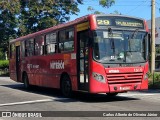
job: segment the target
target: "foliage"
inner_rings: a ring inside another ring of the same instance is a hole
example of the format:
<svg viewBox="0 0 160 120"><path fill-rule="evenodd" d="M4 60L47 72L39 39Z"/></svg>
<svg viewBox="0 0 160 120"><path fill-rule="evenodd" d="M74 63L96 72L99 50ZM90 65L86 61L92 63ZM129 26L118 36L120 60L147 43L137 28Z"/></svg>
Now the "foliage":
<svg viewBox="0 0 160 120"><path fill-rule="evenodd" d="M4 55L0 47L0 59L2 60L4 57Z"/></svg>
<svg viewBox="0 0 160 120"><path fill-rule="evenodd" d="M158 73L154 73L154 75L153 79L156 81L160 81L160 74Z"/></svg>
<svg viewBox="0 0 160 120"><path fill-rule="evenodd" d="M148 73L148 78L151 79L152 79L153 76L151 72Z"/></svg>
<svg viewBox="0 0 160 120"><path fill-rule="evenodd" d="M155 48L156 50L156 54L160 54L160 47L159 46Z"/></svg>
<svg viewBox="0 0 160 120"><path fill-rule="evenodd" d="M99 0L99 4L103 7L107 7L108 8L112 6L114 3L115 5L115 0Z"/></svg>
<svg viewBox="0 0 160 120"><path fill-rule="evenodd" d="M156 81L160 81L160 73L159 72L155 72L153 75L150 71L148 74L148 78L150 79L154 79Z"/></svg>
<svg viewBox="0 0 160 120"><path fill-rule="evenodd" d="M9 76L9 61L7 60L0 60L0 76Z"/></svg>
<svg viewBox="0 0 160 120"><path fill-rule="evenodd" d="M115 4L115 0L99 0L99 4L103 7L106 8L107 7L108 8ZM94 7L90 6L88 6L87 10L91 12L93 14L105 14L105 13L94 9ZM115 11L112 13L110 14L122 14L120 13L116 10L117 11Z"/></svg>
<svg viewBox="0 0 160 120"><path fill-rule="evenodd" d="M32 1L34 0L31 0L27 1L20 1L21 5L21 13L19 17L20 18L19 23L19 27L18 25L20 35L23 35L38 31L43 29L48 28L57 24L62 23L69 20L69 16L72 14L75 14L80 11L79 10L77 7L78 3L80 3L81 5L82 0L75 1L69 0L40 0Z"/></svg>
<svg viewBox="0 0 160 120"><path fill-rule="evenodd" d="M0 0L0 48L3 48L3 52L4 52L8 50L8 41L15 38L22 36L41 30L45 29L58 24L63 23L69 20L69 16L73 14L77 14L79 12L78 5L83 3L83 0ZM99 0L99 4L103 7L107 7L107 8L114 4L114 0ZM96 13L100 13L97 10Z"/></svg>
<svg viewBox="0 0 160 120"><path fill-rule="evenodd" d="M6 44L8 40L11 39L41 30L45 29L60 23L63 23L69 20L69 16L73 14L77 14L78 11L79 13L78 4L82 4L83 0L11 0L13 1L7 0L0 0L0 29L0 36L1 36L0 40L3 40ZM107 7L108 8L112 6L115 2L115 0L99 0L99 4L103 7ZM98 14L102 12L96 11L94 12Z"/></svg>
<svg viewBox="0 0 160 120"><path fill-rule="evenodd" d="M7 60L0 60L0 69L2 69L9 68L9 61Z"/></svg>
<svg viewBox="0 0 160 120"><path fill-rule="evenodd" d="M74 0L11 0L0 0L0 48L5 47L4 50L6 51L8 47L8 41L15 38L44 29L69 20L69 16L72 14L76 14L79 10L77 6L79 5L77 4L82 4L82 0L72 1Z"/></svg>
<svg viewBox="0 0 160 120"><path fill-rule="evenodd" d="M92 6L88 6L87 10L92 12L94 14L105 14L105 13L95 10Z"/></svg>
<svg viewBox="0 0 160 120"><path fill-rule="evenodd" d="M152 73L148 73L149 81L149 88L154 89L160 89L160 73L159 72L155 72L153 77Z"/></svg>
<svg viewBox="0 0 160 120"><path fill-rule="evenodd" d="M75 1L69 0L13 0L12 2L4 0L1 0L0 5L1 16L6 16L6 18L11 18L9 19L2 20L2 23L6 22L7 23L12 23L14 24L10 24L11 31L10 32L12 31L12 34L8 34L13 38L21 36L44 29L69 20L69 15L74 14L75 14L80 11L79 10L77 7L78 4L82 4L82 0ZM16 35L13 35L14 32L16 32Z"/></svg>
<svg viewBox="0 0 160 120"><path fill-rule="evenodd" d="M7 44L6 46L4 45L2 49L0 46L0 60L6 60L8 56L6 56L6 52L5 49L7 48Z"/></svg>

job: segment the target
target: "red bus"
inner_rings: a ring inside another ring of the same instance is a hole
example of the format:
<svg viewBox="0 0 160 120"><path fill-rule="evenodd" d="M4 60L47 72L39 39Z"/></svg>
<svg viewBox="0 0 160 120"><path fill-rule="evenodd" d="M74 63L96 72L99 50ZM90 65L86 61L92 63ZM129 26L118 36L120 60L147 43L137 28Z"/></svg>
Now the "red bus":
<svg viewBox="0 0 160 120"><path fill-rule="evenodd" d="M34 85L39 86L55 88L61 89L63 94L66 96L70 96L73 91L83 91L91 93L106 93L109 95L117 95L118 93L136 90L141 90L148 89L148 77L147 73L149 68L148 59L149 40L148 33L148 28L145 20L138 18L128 16L116 15L88 15L70 22L58 25L44 30L21 37L10 41L10 78L15 81L24 83L24 87L29 88L30 85Z"/></svg>

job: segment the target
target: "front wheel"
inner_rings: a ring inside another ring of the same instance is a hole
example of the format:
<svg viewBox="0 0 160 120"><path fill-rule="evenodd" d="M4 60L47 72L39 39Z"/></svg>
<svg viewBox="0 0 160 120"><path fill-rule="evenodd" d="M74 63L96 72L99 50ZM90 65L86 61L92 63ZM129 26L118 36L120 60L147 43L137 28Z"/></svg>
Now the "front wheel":
<svg viewBox="0 0 160 120"><path fill-rule="evenodd" d="M71 81L69 77L65 75L66 76L63 76L61 83L61 88L62 94L66 97L71 97L72 93L72 90Z"/></svg>

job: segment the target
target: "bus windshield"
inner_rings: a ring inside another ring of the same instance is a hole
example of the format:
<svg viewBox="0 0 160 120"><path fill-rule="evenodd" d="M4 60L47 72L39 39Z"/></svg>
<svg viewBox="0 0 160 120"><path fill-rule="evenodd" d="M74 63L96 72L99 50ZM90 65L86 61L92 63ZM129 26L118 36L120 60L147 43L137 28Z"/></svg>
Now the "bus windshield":
<svg viewBox="0 0 160 120"><path fill-rule="evenodd" d="M141 63L146 61L147 57L146 58L147 50L147 33L145 32L138 31L138 29L134 31L118 31L112 30L114 31L104 30L100 30L94 31L94 35L93 50L93 59L99 62L104 63Z"/></svg>

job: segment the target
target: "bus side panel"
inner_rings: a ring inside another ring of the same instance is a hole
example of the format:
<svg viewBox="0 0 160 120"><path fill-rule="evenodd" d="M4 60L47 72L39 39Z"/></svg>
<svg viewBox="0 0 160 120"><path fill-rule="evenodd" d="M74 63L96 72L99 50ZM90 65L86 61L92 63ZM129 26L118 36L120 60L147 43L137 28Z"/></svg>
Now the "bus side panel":
<svg viewBox="0 0 160 120"><path fill-rule="evenodd" d="M51 55L47 56L34 56L30 58L26 58L26 63L24 67L25 68L26 68L27 73L29 81L30 84L33 85L41 86L45 87L49 87L58 88L56 87L58 82L56 81L60 78L59 75L57 79L55 72L56 71L52 72L50 69L50 62L48 62L52 59ZM53 81L54 79L54 83Z"/></svg>
<svg viewBox="0 0 160 120"><path fill-rule="evenodd" d="M53 67L57 67L55 66L59 64L58 63L59 59L62 59L62 56L57 54L58 55L52 55L44 56L44 58L43 58L46 64L45 65L42 69L44 69L41 71L45 71L42 73L44 74L42 79L41 80L41 85L47 87L55 88L59 88L60 84L59 85L60 81L60 75L62 70L57 68L57 69Z"/></svg>
<svg viewBox="0 0 160 120"><path fill-rule="evenodd" d="M100 64L95 62L96 61L92 61L91 65L91 69L89 69L93 71L90 71L90 77L89 88L89 92L92 93L105 93L109 92L108 82L107 84L106 79L106 75L105 71L104 66ZM103 75L103 76L105 79L105 83L97 81L93 76L93 72L96 73Z"/></svg>
<svg viewBox="0 0 160 120"><path fill-rule="evenodd" d="M37 56L39 57L31 56L33 57L28 57L24 58L22 66L22 73L25 72L26 72L28 77L29 83L29 84L33 85L37 85L41 84L38 82L40 82L40 78L41 78L43 74L41 74L41 70L42 66L41 64L45 61L42 61L41 57Z"/></svg>
<svg viewBox="0 0 160 120"><path fill-rule="evenodd" d="M28 68L26 70L28 75L29 81L30 84L35 85L47 87L56 88L60 88L60 78L62 74L63 73L67 73L70 77L72 85L72 89L75 90L77 90L77 85L76 68L76 59L71 59L71 54L59 54L44 56L40 56L29 58L26 60L26 64L25 64L24 68Z"/></svg>
<svg viewBox="0 0 160 120"><path fill-rule="evenodd" d="M60 88L60 79L62 74L64 73L68 74L71 80L72 86L72 90L77 90L77 85L76 68L76 58L75 58L72 56L76 53L67 53L65 54L60 54L54 55L50 57L48 57L47 62L48 64L47 71L48 69L47 73L48 73L52 76L46 76L46 78L50 79L48 80L50 84L47 84L51 87L58 88ZM53 81L54 79L54 83Z"/></svg>
<svg viewBox="0 0 160 120"><path fill-rule="evenodd" d="M78 84L77 81L77 77L78 76L74 75L69 78L71 78L72 88L73 91L77 91L78 90L78 86L76 85Z"/></svg>

